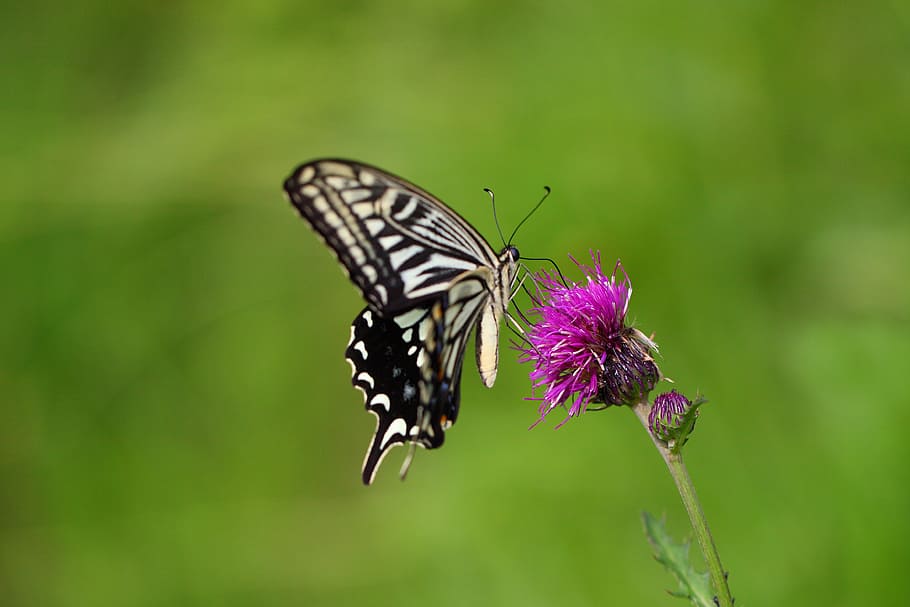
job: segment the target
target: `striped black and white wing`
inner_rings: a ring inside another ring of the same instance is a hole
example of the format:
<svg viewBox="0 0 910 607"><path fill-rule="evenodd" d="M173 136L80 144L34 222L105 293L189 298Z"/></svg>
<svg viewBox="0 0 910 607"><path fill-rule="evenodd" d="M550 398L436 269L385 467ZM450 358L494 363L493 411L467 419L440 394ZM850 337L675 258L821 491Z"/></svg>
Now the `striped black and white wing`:
<svg viewBox="0 0 910 607"><path fill-rule="evenodd" d="M456 278L481 266L492 268L500 264L498 257L482 237L461 217L429 193L398 177L366 164L342 160L318 160L299 166L285 182L285 190L294 206L331 248L347 271L352 282L359 287L367 301L380 311L396 312L408 309L416 303L436 298L447 290Z"/></svg>

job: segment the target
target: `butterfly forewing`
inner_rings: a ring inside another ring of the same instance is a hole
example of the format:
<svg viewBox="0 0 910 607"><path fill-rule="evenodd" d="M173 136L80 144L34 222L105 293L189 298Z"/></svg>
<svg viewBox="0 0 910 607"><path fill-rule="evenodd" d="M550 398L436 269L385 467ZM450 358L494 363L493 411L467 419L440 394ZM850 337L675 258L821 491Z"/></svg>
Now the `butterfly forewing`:
<svg viewBox="0 0 910 607"><path fill-rule="evenodd" d="M427 192L397 177L365 164L336 160L319 160L300 166L284 184L287 195L299 212L326 241L368 301L381 311L399 311L445 292L457 277L482 265L492 266L498 263L497 255L466 221Z"/></svg>

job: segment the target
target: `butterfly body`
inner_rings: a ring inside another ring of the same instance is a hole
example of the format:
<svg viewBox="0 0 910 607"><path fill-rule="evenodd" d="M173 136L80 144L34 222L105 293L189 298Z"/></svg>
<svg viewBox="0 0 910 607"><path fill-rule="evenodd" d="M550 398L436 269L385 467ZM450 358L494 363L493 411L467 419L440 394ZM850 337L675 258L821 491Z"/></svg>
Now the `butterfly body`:
<svg viewBox="0 0 910 607"><path fill-rule="evenodd" d="M352 383L364 393L366 409L378 416L377 428L364 460L363 481L369 485L389 448L409 442L429 449L443 445L445 431L457 420L462 366L468 333L476 327L476 360L483 384L491 388L497 373L499 321L506 313L518 267L518 250L508 245L498 255L469 223L431 194L400 178L367 164L327 158L303 164L285 181L285 190L291 202L336 255L351 280L361 292L368 305L353 321L346 357L352 367Z"/></svg>

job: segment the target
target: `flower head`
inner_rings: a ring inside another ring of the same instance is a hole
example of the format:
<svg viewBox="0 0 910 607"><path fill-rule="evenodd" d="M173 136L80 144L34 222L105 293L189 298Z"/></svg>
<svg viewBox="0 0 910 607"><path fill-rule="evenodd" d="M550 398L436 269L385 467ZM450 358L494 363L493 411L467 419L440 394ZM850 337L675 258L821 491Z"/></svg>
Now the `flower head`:
<svg viewBox="0 0 910 607"><path fill-rule="evenodd" d="M593 402L615 405L631 404L649 392L661 375L650 354L657 346L637 329L627 327L625 322L632 290L630 281L619 261L608 277L603 271L599 254L592 252L593 267L584 266L571 258L586 276L586 282L567 285L549 273L542 272L535 277L538 289L538 305L531 310L539 315L539 320L530 327L526 336L530 345L522 349L521 362L532 361L536 367L530 372L533 387L543 389L539 411L541 420L559 405L567 404L568 415L558 427L571 417L579 415ZM622 274L623 280L617 280L617 272Z"/></svg>

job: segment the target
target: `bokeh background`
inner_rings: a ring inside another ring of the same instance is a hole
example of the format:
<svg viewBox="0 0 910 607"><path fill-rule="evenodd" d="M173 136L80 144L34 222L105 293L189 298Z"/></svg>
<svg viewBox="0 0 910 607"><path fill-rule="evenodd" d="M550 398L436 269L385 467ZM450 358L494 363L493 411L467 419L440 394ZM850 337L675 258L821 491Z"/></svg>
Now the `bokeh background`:
<svg viewBox="0 0 910 607"><path fill-rule="evenodd" d="M664 465L629 410L589 414L554 433L552 423L527 431L535 416L526 371L505 344L496 388L483 389L471 360L466 362L461 415L442 450L419 453L406 483L396 479L403 450L391 454L373 487L361 487L358 470L375 421L363 409L343 357L350 321L363 305L328 253L283 199L281 183L297 163L326 154L358 158L400 173L443 198L498 243L484 187L495 187L502 223L510 231L550 184L553 196L516 237L524 254L557 257L571 278L580 276L565 256L599 248L607 260L621 257L635 285L631 316L662 345L662 368L684 392L709 396L687 457L739 605L907 604L910 555L910 401L907 383L910 339L910 8L903 2L560 3L445 0L436 2L13 3L0 21L3 77L0 182L0 600L5 605L682 605L664 592L675 583L652 559L638 520L642 509L665 515L675 536L687 535L687 520Z"/></svg>

